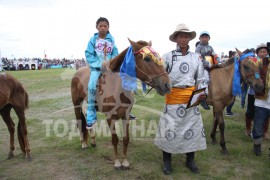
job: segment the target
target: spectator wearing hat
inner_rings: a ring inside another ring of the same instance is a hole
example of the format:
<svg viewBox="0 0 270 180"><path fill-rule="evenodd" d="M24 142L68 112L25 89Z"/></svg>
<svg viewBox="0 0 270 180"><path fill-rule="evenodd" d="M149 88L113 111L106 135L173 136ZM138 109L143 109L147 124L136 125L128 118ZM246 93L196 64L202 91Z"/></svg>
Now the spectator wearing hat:
<svg viewBox="0 0 270 180"><path fill-rule="evenodd" d="M202 31L199 38L200 42L198 46L196 48L195 52L199 54L200 54L201 58L205 61L205 60L210 63L205 63L204 61L204 67L207 68L212 65L213 64L221 63L221 61L217 54L214 50L212 46L209 45L210 35L211 34L207 31ZM208 64L208 67L207 66Z"/></svg>
<svg viewBox="0 0 270 180"><path fill-rule="evenodd" d="M176 49L164 54L163 56L164 62L172 84L172 89L171 93L165 96L165 103L164 110L160 118L155 140L155 145L162 150L164 167L163 172L167 175L172 172L171 158L172 154L186 153L186 167L195 173L200 172L194 161L196 151L206 149L206 141L201 113L198 106L191 107L187 109L187 105L193 91L202 87L209 88L204 84L208 80L204 74L204 68L200 57L196 54L190 51L189 42L196 37L196 32L190 30L186 24L179 24L169 38L172 42L176 43ZM198 97L198 101L202 101L207 97L205 92Z"/></svg>
<svg viewBox="0 0 270 180"><path fill-rule="evenodd" d="M254 123L252 131L253 143L254 152L256 156L260 156L261 154L261 149L262 139L264 132L264 125L267 125L267 129L269 125L270 111L270 94L269 87L270 83L269 74L270 73L268 69L270 68L269 61L269 56L268 58L269 53L268 49L266 45L262 43L262 44L258 45L256 49L256 53L261 60L260 61L260 62L262 66L260 73L260 75L263 81L265 87L262 93L259 93L255 92L255 100L254 104L255 106Z"/></svg>
<svg viewBox="0 0 270 180"><path fill-rule="evenodd" d="M246 126L245 135L247 136L251 136L251 132L252 122L254 118L255 110L255 104L254 106L255 98L255 93L254 89L250 86L249 86L247 102L247 107L245 115L245 122ZM257 54L258 61L266 57L268 53L267 54L267 49L265 48L265 44L264 44L256 46L258 51L257 51L253 48L249 49L253 52ZM268 119L264 124L263 127L263 138L268 139L269 139L268 131L269 121ZM245 97L246 95L245 90L243 94L242 92L242 98L241 102L242 106L243 107L245 103ZM243 84L243 90L244 88L247 92L248 86L247 84ZM266 52L265 50L261 51L260 56L259 53L260 49L266 49Z"/></svg>

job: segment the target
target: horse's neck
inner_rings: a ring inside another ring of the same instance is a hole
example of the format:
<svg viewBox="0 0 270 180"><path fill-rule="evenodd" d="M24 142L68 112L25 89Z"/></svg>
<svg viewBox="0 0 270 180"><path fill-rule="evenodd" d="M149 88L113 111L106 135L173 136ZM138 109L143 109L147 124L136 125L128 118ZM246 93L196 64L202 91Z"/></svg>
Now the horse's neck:
<svg viewBox="0 0 270 180"><path fill-rule="evenodd" d="M231 64L226 67L225 66L226 74L228 74L223 77L226 77L228 79L233 79L234 73L234 66L235 66L233 62L232 64Z"/></svg>
<svg viewBox="0 0 270 180"><path fill-rule="evenodd" d="M128 48L126 49L114 58L109 61L109 67L112 71L116 72L119 72L121 64L123 63L126 53L128 49Z"/></svg>

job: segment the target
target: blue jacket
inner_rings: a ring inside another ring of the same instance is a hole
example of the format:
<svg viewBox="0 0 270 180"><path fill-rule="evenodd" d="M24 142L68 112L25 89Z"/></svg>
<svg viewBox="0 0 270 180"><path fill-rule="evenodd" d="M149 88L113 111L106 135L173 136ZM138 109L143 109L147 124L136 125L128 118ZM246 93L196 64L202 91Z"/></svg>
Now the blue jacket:
<svg viewBox="0 0 270 180"><path fill-rule="evenodd" d="M98 35L98 33L95 33L94 36L91 37L88 43L87 48L85 51L86 61L87 59L88 64L89 64L91 69L100 69L104 60L104 55L103 53L99 54L97 53L96 48L97 50L96 43L99 38ZM107 53L106 58L106 60L109 60L113 58L118 55L118 48L116 47L114 39L112 35L108 32L104 40L105 40L113 44L113 47L110 53Z"/></svg>

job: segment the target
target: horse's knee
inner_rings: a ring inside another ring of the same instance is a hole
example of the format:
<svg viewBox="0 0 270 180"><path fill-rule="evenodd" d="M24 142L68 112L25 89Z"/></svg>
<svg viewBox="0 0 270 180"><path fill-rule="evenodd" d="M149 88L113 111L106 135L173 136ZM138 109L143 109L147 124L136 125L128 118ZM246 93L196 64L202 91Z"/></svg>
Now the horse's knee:
<svg viewBox="0 0 270 180"><path fill-rule="evenodd" d="M129 143L129 137L124 137L123 139L123 143L126 147Z"/></svg>

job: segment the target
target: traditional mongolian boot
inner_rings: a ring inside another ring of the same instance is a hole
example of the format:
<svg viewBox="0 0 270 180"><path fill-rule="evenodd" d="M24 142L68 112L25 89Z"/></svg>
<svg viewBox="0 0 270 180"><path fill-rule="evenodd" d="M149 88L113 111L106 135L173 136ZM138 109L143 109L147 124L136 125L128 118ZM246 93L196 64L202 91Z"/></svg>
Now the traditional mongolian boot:
<svg viewBox="0 0 270 180"><path fill-rule="evenodd" d="M269 140L268 127L269 129L269 119L267 119L264 124L263 127L263 138L267 140Z"/></svg>
<svg viewBox="0 0 270 180"><path fill-rule="evenodd" d="M251 136L251 125L252 121L251 118L249 118L246 114L245 119L246 126L245 135L247 136Z"/></svg>
<svg viewBox="0 0 270 180"><path fill-rule="evenodd" d="M261 156L261 144L256 144L258 145L254 144L254 152L256 156Z"/></svg>
<svg viewBox="0 0 270 180"><path fill-rule="evenodd" d="M259 139L253 139L254 148L253 149L256 156L261 156L261 148L262 138L257 138Z"/></svg>
<svg viewBox="0 0 270 180"><path fill-rule="evenodd" d="M193 173L199 173L199 170L196 165L194 161L194 159L195 153L193 152L189 152L191 153L186 153L186 167L190 169Z"/></svg>
<svg viewBox="0 0 270 180"><path fill-rule="evenodd" d="M163 171L165 175L167 175L171 174L172 170L171 161L171 153L166 153L168 152L163 151L163 159L164 167Z"/></svg>
<svg viewBox="0 0 270 180"><path fill-rule="evenodd" d="M204 109L209 110L210 110L210 108L206 101L204 100L200 102L200 104Z"/></svg>

